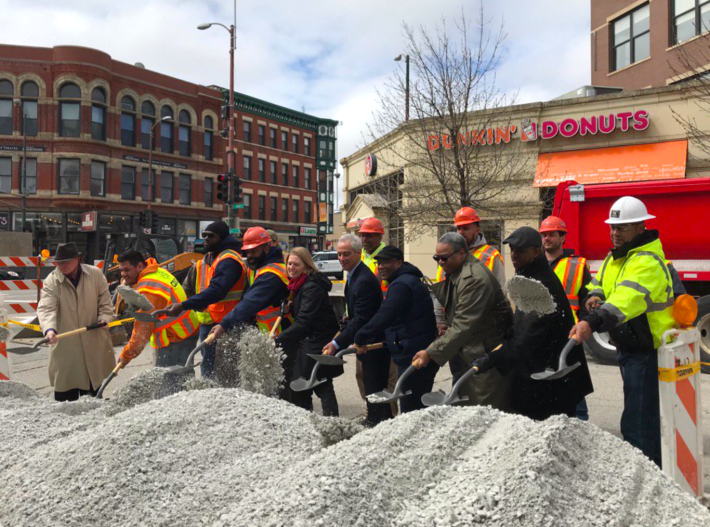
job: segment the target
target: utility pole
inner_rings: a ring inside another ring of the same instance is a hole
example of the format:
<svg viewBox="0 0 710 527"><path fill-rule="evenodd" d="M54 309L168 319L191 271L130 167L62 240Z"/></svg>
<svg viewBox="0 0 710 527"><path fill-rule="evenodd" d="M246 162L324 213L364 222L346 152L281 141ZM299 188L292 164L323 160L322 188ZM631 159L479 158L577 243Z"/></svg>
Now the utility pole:
<svg viewBox="0 0 710 527"><path fill-rule="evenodd" d="M14 99L14 104L22 114L22 132L23 136L22 159L20 179L20 186L19 190L21 198L21 232L26 232L27 200L26 175L27 143L26 123L27 115L23 108L21 99Z"/></svg>

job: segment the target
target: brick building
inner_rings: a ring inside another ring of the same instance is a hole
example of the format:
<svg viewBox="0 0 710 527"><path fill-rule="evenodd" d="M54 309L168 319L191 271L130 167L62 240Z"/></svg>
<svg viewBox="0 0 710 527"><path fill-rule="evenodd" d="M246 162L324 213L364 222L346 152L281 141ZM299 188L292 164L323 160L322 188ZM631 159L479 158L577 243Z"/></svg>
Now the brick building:
<svg viewBox="0 0 710 527"><path fill-rule="evenodd" d="M639 89L665 86L706 74L710 69L710 50L708 37L710 29L710 0L592 0L591 5L591 20L592 84L596 86L608 86L626 89Z"/></svg>
<svg viewBox="0 0 710 527"><path fill-rule="evenodd" d="M99 50L69 46L46 48L0 45L0 195L0 229L22 230L20 188L23 163L23 138L27 143L25 168L27 196L26 230L33 231L36 247L54 250L59 242L73 241L93 259L102 254L108 235L119 236L140 231L140 216L150 202L148 163L153 129L153 197L151 205L158 217L157 232L181 237L189 246L206 223L224 217L224 204L217 200L216 178L226 167L225 142L220 131L227 127L221 116L225 90L198 85L114 60ZM245 209L239 212L244 227L259 224L278 231L286 244L317 245L319 230L322 237L332 230L332 181L335 164L335 121L323 120L236 93L237 175L244 179ZM89 222L81 214L96 211ZM271 173L275 161L278 170L275 181Z"/></svg>

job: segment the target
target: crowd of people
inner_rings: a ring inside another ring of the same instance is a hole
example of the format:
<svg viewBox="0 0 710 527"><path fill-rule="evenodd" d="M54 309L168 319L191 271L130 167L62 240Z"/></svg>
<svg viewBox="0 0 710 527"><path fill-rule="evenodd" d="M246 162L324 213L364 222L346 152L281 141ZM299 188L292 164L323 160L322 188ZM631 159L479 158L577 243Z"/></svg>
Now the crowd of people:
<svg viewBox="0 0 710 527"><path fill-rule="evenodd" d="M324 416L340 414L333 379L345 373L342 366L321 366L317 373L322 382L311 390L293 391L289 382L310 377L315 365L314 354L333 355L349 347L357 353L356 380L366 407L365 424L372 427L394 415L423 409L422 396L432 390L437 372L448 364L454 384L467 372L474 373L461 384L462 405L483 405L541 420L557 414L589 419L585 397L594 391L582 344L594 332L608 332L617 348L624 387L623 437L660 465L660 432L657 367L657 352L663 332L674 325L671 312L674 296L684 291L664 255L658 231L646 229L645 221L652 218L640 200L626 196L612 205L607 221L612 249L593 279L585 259L564 248L567 227L562 219L548 216L538 228L519 227L505 239L516 275L542 283L557 306L549 315L513 309L506 295L502 254L484 238L476 210L464 206L454 217L455 231L442 234L431 255L438 265L435 279L429 280L397 247L384 244L384 225L376 217L363 221L358 234L344 234L337 243L337 256L346 274L344 316L337 318L329 295L333 283L319 271L307 249L296 246L285 258L274 233L253 226L237 241L224 222L213 222L203 232L205 256L195 263L182 285L156 262L133 250L118 257L122 281L142 294L168 317L151 322L138 321L117 361L124 367L149 344L156 350L156 366L183 364L189 351L210 335L215 341L232 329L254 324L285 351L283 399L312 411L314 395L320 399ZM59 246L55 259L57 267L45 282L37 312L42 330L51 341L49 373L56 400L72 400L94 393L116 364L106 325L114 314L106 280L100 270L82 263L75 245ZM578 340L567 361L581 365L558 380L534 381L530 374L556 368L561 351L572 337ZM417 369L402 382L406 395L397 404L375 404L366 397L389 388L411 364ZM223 372L214 343L202 350L201 375L218 378ZM58 340L60 333L99 322L107 323L97 330Z"/></svg>

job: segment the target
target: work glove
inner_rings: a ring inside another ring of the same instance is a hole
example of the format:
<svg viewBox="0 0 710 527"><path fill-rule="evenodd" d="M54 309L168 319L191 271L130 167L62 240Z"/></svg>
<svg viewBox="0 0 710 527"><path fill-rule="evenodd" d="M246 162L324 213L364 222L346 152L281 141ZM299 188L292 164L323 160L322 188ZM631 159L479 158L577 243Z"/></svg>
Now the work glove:
<svg viewBox="0 0 710 527"><path fill-rule="evenodd" d="M493 368L493 365L488 355L484 354L483 356L479 358L472 362L471 367L473 368L477 368L475 375L477 375L485 373Z"/></svg>

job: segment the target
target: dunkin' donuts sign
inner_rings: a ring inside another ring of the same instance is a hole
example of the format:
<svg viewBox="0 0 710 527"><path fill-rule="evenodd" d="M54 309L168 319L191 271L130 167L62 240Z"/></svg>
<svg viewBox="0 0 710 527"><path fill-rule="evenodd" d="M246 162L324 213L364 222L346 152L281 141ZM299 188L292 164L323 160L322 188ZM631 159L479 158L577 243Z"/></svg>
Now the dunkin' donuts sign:
<svg viewBox="0 0 710 527"><path fill-rule="evenodd" d="M553 121L532 122L529 118L523 119L520 126L512 125L501 127L492 127L481 130L474 130L459 132L457 138L447 134L431 134L428 138L428 148L433 151L441 148L451 149L455 143L460 147L480 146L508 143L517 136L524 142L534 141L538 139L547 140L560 136L566 138L581 136L603 134L609 134L615 131L626 132L630 130L641 131L647 129L650 123L649 113L645 110L638 110L634 112L628 111L586 117L565 119L561 122Z"/></svg>

